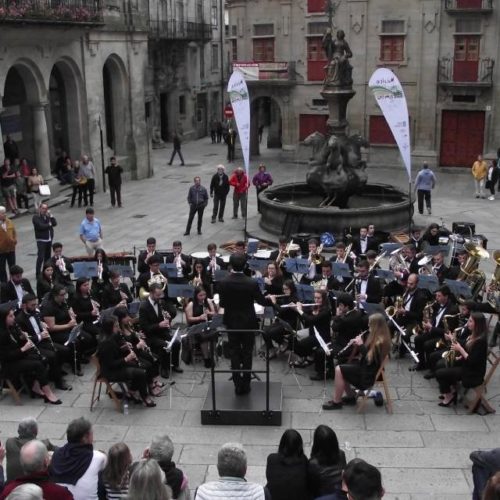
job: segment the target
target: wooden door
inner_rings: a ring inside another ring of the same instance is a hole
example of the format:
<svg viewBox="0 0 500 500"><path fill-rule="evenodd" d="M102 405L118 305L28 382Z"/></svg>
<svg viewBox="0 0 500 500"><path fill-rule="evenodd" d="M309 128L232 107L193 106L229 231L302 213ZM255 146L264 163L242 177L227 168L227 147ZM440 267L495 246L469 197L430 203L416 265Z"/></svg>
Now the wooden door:
<svg viewBox="0 0 500 500"><path fill-rule="evenodd" d="M301 114L299 118L299 132L300 140L303 140L311 134L316 131L326 135L327 131L326 123L328 118L328 115L310 114Z"/></svg>
<svg viewBox="0 0 500 500"><path fill-rule="evenodd" d="M481 111L442 111L440 165L445 166L471 167L478 154L482 154L484 145L484 136L485 114Z"/></svg>
<svg viewBox="0 0 500 500"><path fill-rule="evenodd" d="M480 41L480 36L468 35L466 36L457 36L455 39L454 64L453 79L454 82L476 82L478 79L479 55Z"/></svg>

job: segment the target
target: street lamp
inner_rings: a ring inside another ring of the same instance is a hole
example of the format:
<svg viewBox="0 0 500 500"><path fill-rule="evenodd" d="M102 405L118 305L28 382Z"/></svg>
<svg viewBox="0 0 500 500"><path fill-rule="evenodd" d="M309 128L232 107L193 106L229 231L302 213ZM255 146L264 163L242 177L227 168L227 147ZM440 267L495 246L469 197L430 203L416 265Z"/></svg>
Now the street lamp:
<svg viewBox="0 0 500 500"><path fill-rule="evenodd" d="M100 143L101 157L102 179L103 191L105 194L106 190L105 166L104 154L104 150L103 133L101 122L101 116L99 113L97 122L98 124L100 135Z"/></svg>

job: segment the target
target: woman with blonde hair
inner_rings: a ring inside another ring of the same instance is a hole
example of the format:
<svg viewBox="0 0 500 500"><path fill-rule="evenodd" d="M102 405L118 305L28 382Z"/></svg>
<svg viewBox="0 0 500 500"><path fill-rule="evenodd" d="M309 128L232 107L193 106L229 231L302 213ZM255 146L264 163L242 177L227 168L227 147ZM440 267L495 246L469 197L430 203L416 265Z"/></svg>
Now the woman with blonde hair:
<svg viewBox="0 0 500 500"><path fill-rule="evenodd" d="M130 478L128 500L171 500L172 497L170 488L164 484L164 473L155 459L149 459L138 462L134 467Z"/></svg>
<svg viewBox="0 0 500 500"><path fill-rule="evenodd" d="M359 359L350 363L338 365L335 370L335 376L333 400L329 401L323 405L323 409L328 410L342 409L343 404L350 405L356 405L356 396L354 391L351 386L361 390L365 390L373 386L377 372L385 358L389 355L391 347L391 341L389 329L384 315L376 313L369 317L369 327L367 340L364 342L362 333L353 339L354 346L358 348Z"/></svg>

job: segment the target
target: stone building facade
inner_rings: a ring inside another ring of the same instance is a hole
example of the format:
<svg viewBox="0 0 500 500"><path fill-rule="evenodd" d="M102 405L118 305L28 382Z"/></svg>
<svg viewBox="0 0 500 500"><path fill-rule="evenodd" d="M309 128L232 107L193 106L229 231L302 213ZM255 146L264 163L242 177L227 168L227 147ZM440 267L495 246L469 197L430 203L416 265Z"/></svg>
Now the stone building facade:
<svg viewBox="0 0 500 500"><path fill-rule="evenodd" d="M433 165L452 166L469 166L480 152L492 157L500 145L499 70L495 63L500 57L500 6L496 0L343 0L227 0L228 20L226 47L229 59L248 74L252 104L254 133L261 124L269 128L270 145L279 145L288 150L296 150L297 143L315 130L325 131L327 108L320 95L326 59L322 46L322 37L331 19L334 31L342 29L351 48L355 97L349 104L348 115L352 133L359 132L371 142L369 161L374 164L396 164L401 161L395 143L368 87L370 76L379 67L389 67L395 72L404 86L409 108L413 159L416 164L425 159ZM330 13L325 12L325 5L330 7Z"/></svg>
<svg viewBox="0 0 500 500"><path fill-rule="evenodd" d="M105 163L114 154L125 170L125 179L139 179L152 175L151 145L169 139L173 130L181 130L186 138L205 135L209 116L214 113L221 117L220 65L212 70L212 62L220 62L220 43L210 43L220 32L220 9L212 9L212 5L220 6L221 1L182 0L105 0L61 0L54 2L47 0L0 0L0 135L4 138L9 133L18 144L21 154L38 167L44 177L48 177L54 165L57 149L65 150L74 160L88 153L98 168L101 164L101 130ZM209 20L212 15L219 25L213 27ZM204 63L204 72L199 69Z"/></svg>

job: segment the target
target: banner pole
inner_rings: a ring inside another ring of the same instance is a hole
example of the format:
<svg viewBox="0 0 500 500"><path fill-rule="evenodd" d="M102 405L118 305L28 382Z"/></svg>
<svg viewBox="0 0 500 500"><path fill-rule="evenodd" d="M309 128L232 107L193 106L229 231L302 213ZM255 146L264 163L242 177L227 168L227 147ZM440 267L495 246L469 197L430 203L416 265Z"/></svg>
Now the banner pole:
<svg viewBox="0 0 500 500"><path fill-rule="evenodd" d="M408 193L409 199L408 217L409 215L408 224L408 234L411 239L412 214L412 205L413 207L412 200L412 183L410 179L409 184L409 189Z"/></svg>

